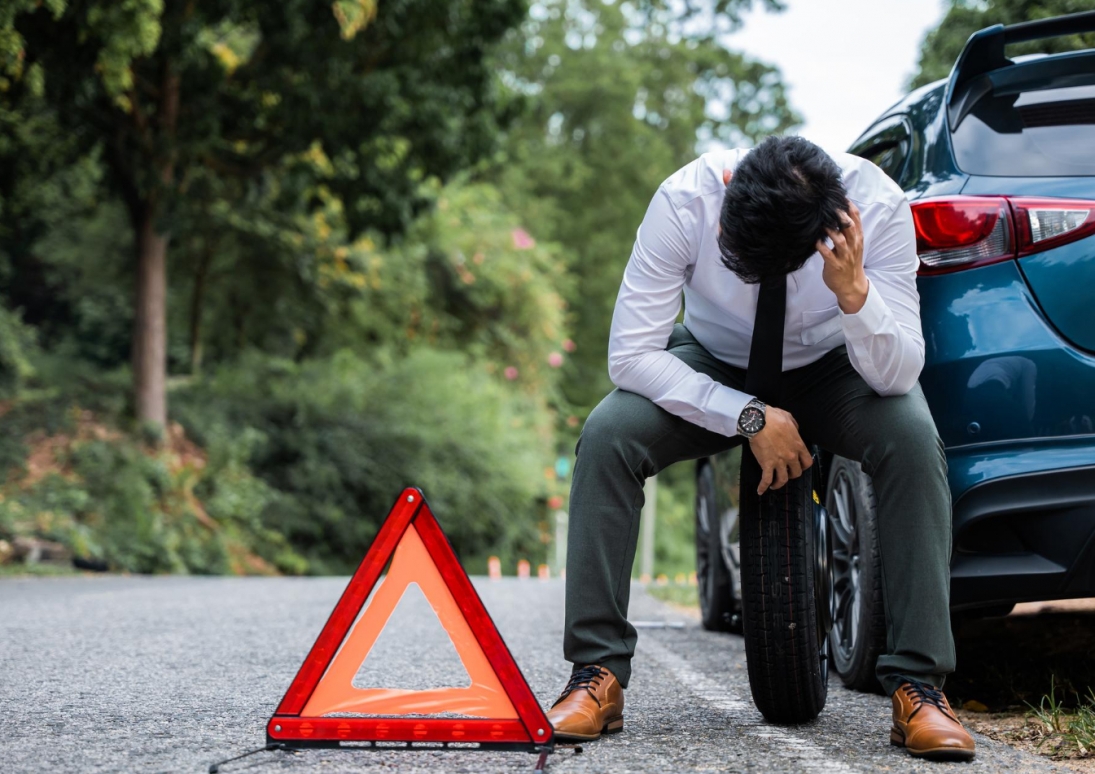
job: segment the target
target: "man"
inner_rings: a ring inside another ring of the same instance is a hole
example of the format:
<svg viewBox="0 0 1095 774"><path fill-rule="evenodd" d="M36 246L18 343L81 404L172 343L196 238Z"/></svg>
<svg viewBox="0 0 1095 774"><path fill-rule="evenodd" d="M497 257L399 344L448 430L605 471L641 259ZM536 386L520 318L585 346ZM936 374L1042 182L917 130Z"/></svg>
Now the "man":
<svg viewBox="0 0 1095 774"><path fill-rule="evenodd" d="M921 757L973 758L974 744L939 689L956 661L949 619L950 502L943 448L917 379L925 361L916 280L917 256L911 210L901 190L873 163L842 153L835 160L801 137L770 137L753 149L708 152L663 182L640 225L615 308L609 346L609 373L617 388L589 415L579 443L571 493L564 656L575 666L570 680L549 714L559 740L590 740L623 727L623 698L637 636L626 617L645 478L675 462L713 455L746 441L763 472L759 492L780 488L812 465L802 436L839 455L861 462L875 485L887 624L887 652L878 659L877 674L893 701L892 742ZM761 281L786 276L782 406L767 406L743 390ZM684 290L685 324L674 325Z"/></svg>

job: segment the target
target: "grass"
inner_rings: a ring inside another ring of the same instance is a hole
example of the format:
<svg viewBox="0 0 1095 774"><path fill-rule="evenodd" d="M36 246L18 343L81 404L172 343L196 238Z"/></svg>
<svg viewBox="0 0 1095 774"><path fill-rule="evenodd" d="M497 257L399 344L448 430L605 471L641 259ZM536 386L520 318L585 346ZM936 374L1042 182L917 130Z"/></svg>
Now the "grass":
<svg viewBox="0 0 1095 774"><path fill-rule="evenodd" d="M1095 754L1095 690L1089 688L1086 696L1076 695L1076 706L1074 710L1066 709L1064 701L1057 698L1057 688L1055 678L1051 683L1050 693L1044 696L1037 707L1031 705L1030 715L1042 725L1044 734L1038 745L1040 749L1048 745L1053 755L1063 757L1087 757Z"/></svg>

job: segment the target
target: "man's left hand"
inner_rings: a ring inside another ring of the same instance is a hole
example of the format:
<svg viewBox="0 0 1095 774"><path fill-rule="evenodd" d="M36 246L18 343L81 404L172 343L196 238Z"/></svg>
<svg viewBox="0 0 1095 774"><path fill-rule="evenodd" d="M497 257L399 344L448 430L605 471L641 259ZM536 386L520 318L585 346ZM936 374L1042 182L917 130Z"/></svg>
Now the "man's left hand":
<svg viewBox="0 0 1095 774"><path fill-rule="evenodd" d="M860 214L854 203L849 202L849 209L845 215L846 219L842 230L826 230L833 245L830 249L822 239L816 244L825 264L822 276L824 282L836 296L841 310L846 314L855 314L862 308L866 300L869 284L863 268L863 250L864 244Z"/></svg>

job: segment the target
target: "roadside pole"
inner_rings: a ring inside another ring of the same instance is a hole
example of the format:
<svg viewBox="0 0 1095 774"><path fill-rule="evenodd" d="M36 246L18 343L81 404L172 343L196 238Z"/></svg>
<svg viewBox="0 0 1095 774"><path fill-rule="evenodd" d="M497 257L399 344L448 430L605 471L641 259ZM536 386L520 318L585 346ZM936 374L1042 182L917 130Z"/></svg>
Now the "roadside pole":
<svg viewBox="0 0 1095 774"><path fill-rule="evenodd" d="M554 569L556 576L560 575L565 569L566 563L568 524L568 515L567 511L561 509L556 511L554 515L555 521L555 531L554 542L555 546Z"/></svg>
<svg viewBox="0 0 1095 774"><path fill-rule="evenodd" d="M654 567L655 527L657 504L657 475L647 478L644 487L645 502L641 512L641 534L642 542L640 568L640 577L649 581L654 577L653 572Z"/></svg>

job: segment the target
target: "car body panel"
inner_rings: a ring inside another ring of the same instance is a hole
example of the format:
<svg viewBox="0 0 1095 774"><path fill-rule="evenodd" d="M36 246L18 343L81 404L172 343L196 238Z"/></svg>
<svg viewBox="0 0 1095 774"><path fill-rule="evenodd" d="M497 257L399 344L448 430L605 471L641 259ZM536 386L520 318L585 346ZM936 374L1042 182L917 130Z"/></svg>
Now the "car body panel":
<svg viewBox="0 0 1095 774"><path fill-rule="evenodd" d="M1061 335L1082 350L1095 353L1095 311L1092 307L1095 284L1095 235L1087 238L1049 250L1020 258L1020 267L1040 306Z"/></svg>
<svg viewBox="0 0 1095 774"><path fill-rule="evenodd" d="M1044 315L1013 260L959 272L919 278L922 324L926 349L926 363L920 380L948 454L955 447L1009 440L1042 439L1095 433L1095 357L1070 347ZM953 494L962 492L960 470L951 469Z"/></svg>

